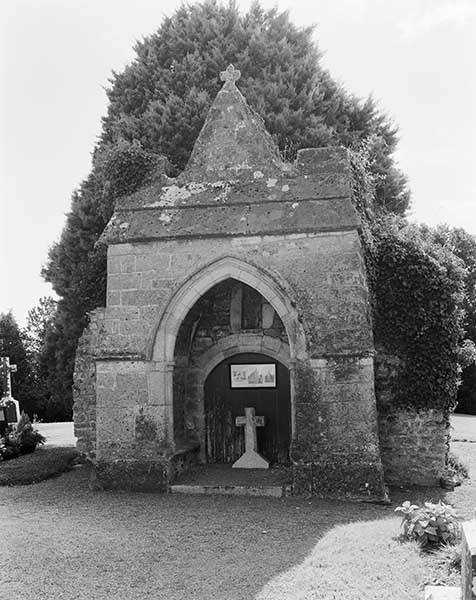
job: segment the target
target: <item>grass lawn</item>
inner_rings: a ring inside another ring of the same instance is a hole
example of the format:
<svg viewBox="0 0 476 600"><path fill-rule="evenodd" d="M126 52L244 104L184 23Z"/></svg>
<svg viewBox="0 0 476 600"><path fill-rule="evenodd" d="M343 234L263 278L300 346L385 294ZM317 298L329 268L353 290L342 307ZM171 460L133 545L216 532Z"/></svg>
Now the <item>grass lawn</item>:
<svg viewBox="0 0 476 600"><path fill-rule="evenodd" d="M82 468L33 486L0 488L2 527L0 594L20 600L34 597L40 599L163 599L238 600L292 598L413 599L421 593L426 565L413 546L401 545L393 539L399 532L399 521L388 507L297 499L180 496L132 493L92 492L87 487L87 468Z"/></svg>
<svg viewBox="0 0 476 600"><path fill-rule="evenodd" d="M42 481L51 477L57 476L70 468L72 463L78 455L77 449L71 448L54 447L42 448L41 446L36 449L34 453L20 456L16 458L0 462L0 486L26 485Z"/></svg>
<svg viewBox="0 0 476 600"><path fill-rule="evenodd" d="M129 600L141 599L188 600L414 600L422 599L424 584L436 580L456 583L454 574L448 576L435 560L421 554L414 544L402 544L397 541L400 519L393 511L394 507L318 500L206 496L181 496L124 492L93 492L89 490L87 466L37 484L15 487L0 487L1 545L0 598L28 599ZM453 492L441 490L393 490L394 502L406 500L436 500L440 497L456 506L465 518L471 517L476 499L476 484L471 480ZM476 443L453 444L453 449L468 465L472 473L476 473Z"/></svg>

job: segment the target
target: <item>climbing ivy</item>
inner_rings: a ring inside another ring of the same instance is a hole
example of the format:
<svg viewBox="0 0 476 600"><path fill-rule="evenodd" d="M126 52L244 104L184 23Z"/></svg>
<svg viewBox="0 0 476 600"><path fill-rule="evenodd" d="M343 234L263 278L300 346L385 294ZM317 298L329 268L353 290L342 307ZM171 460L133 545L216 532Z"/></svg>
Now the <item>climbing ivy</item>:
<svg viewBox="0 0 476 600"><path fill-rule="evenodd" d="M456 398L458 375L458 356L463 334L463 313L462 309L464 272L457 258L450 253L426 244L416 236L408 237L412 231L391 229L377 221L372 228L375 242L373 256L375 271L375 288L374 333L376 346L391 354L397 355L403 361L394 381L393 394L394 402L399 405L407 405L416 408L453 408Z"/></svg>
<svg viewBox="0 0 476 600"><path fill-rule="evenodd" d="M353 152L351 156L353 179L352 188L354 204L362 219L361 239L367 268L372 308L374 340L378 355L389 355L400 359L395 363L391 389L392 407L432 408L448 410L455 407L464 321L463 300L465 272L462 263L451 251L434 243L420 231L419 226L411 225L404 219L376 210L372 202L373 182L366 167L366 154Z"/></svg>

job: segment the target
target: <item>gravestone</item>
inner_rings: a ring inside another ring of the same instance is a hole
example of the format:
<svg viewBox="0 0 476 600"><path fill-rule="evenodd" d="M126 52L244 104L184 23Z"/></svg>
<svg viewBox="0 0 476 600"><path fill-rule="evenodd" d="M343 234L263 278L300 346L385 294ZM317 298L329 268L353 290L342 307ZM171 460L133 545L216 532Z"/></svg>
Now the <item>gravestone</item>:
<svg viewBox="0 0 476 600"><path fill-rule="evenodd" d="M252 407L245 407L245 416L236 417L236 426L244 426L245 430L245 453L231 466L234 468L257 469L265 469L269 468L269 464L257 451L257 435L256 428L264 426L264 416L255 416L255 409Z"/></svg>
<svg viewBox="0 0 476 600"><path fill-rule="evenodd" d="M2 406L0 406L0 437L1 437L5 436L8 425L6 414L6 409Z"/></svg>

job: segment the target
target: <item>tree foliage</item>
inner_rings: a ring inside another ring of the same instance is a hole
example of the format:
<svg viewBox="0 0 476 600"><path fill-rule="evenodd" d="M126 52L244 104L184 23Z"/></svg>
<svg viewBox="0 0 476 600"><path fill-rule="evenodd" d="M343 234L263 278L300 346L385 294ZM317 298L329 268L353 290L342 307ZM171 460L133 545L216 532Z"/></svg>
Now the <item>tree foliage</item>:
<svg viewBox="0 0 476 600"><path fill-rule="evenodd" d="M287 13L279 13L277 9L265 10L257 3L253 4L248 13L241 16L235 4L221 5L211 0L202 4L184 5L170 18L166 18L157 32L136 44L136 59L122 72L113 74L108 91L109 105L103 124L102 142L115 144L118 140L139 141L146 151L165 155L178 169L183 169L209 109L221 85L218 74L231 62L241 70L240 88L250 105L263 117L267 129L275 138L281 150L291 159L298 148L340 145L355 147L366 144L371 155L371 169L376 178L376 202L391 211L403 214L409 203L409 194L403 174L396 168L392 156L398 142L397 129L379 109L372 97L362 100L344 90L320 64L320 53L313 37L314 27L299 28L291 23Z"/></svg>
<svg viewBox="0 0 476 600"><path fill-rule="evenodd" d="M441 225L434 229L427 227L422 228L423 235L434 243L451 252L461 260L465 268L464 283L464 293L462 305L464 312L464 319L463 324L466 341L460 350L461 378L461 384L458 389L457 411L476 414L476 370L474 346L476 342L476 237L468 233L463 228L452 228L446 225Z"/></svg>
<svg viewBox="0 0 476 600"><path fill-rule="evenodd" d="M389 227L387 223L376 221L373 225L374 246L375 288L374 334L376 347L399 358L401 362L392 388L393 406L407 406L415 408L441 408L446 411L455 407L458 382L460 349L464 334L463 320L464 280L464 269L460 260L448 250L428 242L417 232L415 227Z"/></svg>
<svg viewBox="0 0 476 600"><path fill-rule="evenodd" d="M106 251L97 243L119 197L130 193L150 181L160 156L165 156L170 166L169 174L175 174L185 166L208 110L221 85L218 75L231 62L241 70L240 88L249 103L262 117L286 158L293 159L297 148L336 145L366 149L375 182L377 202L387 210L403 214L408 205L409 195L405 177L396 167L392 157L398 140L396 128L371 98L362 100L344 90L320 64L320 54L314 40L312 27L300 28L291 23L287 13L279 13L277 9L265 10L256 2L246 14L241 14L234 3L222 5L213 0L206 0L202 4L184 5L164 21L156 32L135 45L136 58L122 72L113 74L107 94L109 103L99 142L94 151L91 173L72 196L71 209L59 242L52 247L43 274L60 297L53 328L48 337L45 354L49 372L50 402L70 412L74 354L78 339L87 321L87 312L105 303L106 275Z"/></svg>
<svg viewBox="0 0 476 600"><path fill-rule="evenodd" d="M427 408L439 408L448 413L456 404L461 366L473 362L475 354L474 344L468 339L466 323L468 304L468 272L465 268L470 251L464 261L462 252L456 252L454 245L441 243L447 227L435 229L411 224L404 218L384 212L375 201L375 179L368 167L371 158L365 148L351 154L352 180L352 199L362 221L361 236L368 277L376 355L376 388L379 411L393 411L403 407L416 409ZM466 238L467 234L460 232L459 236Z"/></svg>
<svg viewBox="0 0 476 600"><path fill-rule="evenodd" d="M47 386L48 380L48 371L45 364L45 354L46 342L51 331L56 313L56 302L51 298L45 297L40 299L38 306L29 311L25 328L21 330L11 312L0 315L0 355L8 357L11 364L17 364L17 372L12 374L12 393L14 398L20 402L21 409L31 417L35 416L46 417L49 394Z"/></svg>
<svg viewBox="0 0 476 600"><path fill-rule="evenodd" d="M23 409L32 417L36 415L39 419L54 420L49 413L49 404L50 394L48 385L49 381L49 372L46 360L47 352L47 343L53 330L57 307L57 303L52 297L44 297L39 300L39 304L28 312L26 326L22 333L27 356L30 384L29 405Z"/></svg>

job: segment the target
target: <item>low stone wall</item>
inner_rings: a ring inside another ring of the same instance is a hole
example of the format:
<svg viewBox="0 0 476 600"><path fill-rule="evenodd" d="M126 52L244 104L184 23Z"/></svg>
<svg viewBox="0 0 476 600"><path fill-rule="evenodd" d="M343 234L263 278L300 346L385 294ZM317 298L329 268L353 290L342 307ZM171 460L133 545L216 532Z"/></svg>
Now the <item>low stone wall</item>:
<svg viewBox="0 0 476 600"><path fill-rule="evenodd" d="M438 485L444 471L449 431L449 423L443 411L434 409L416 410L407 409L379 413L379 433L381 454L384 470L386 483L392 485L416 485L429 486Z"/></svg>

